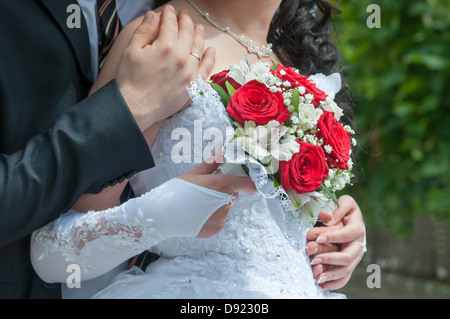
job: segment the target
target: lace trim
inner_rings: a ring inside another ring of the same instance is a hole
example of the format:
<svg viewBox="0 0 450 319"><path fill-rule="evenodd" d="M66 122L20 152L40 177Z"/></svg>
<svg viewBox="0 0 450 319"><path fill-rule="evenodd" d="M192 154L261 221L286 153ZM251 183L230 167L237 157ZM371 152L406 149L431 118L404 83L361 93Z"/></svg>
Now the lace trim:
<svg viewBox="0 0 450 319"><path fill-rule="evenodd" d="M89 268L88 258L91 256L94 249L101 249L105 247L106 242L111 242L119 248L130 249L141 251L148 249L159 242L155 236L155 230L152 226L152 221L141 217L128 224L122 217L122 211L117 207L101 212L89 212L85 214L81 214L73 211L63 215L58 219L42 228L35 234L35 239L46 249L39 258L41 260L51 253L58 252L64 256L66 262L71 262L76 263L82 267ZM74 215L78 215L73 223L73 227L64 227L65 220L74 218ZM148 234L154 234L150 237Z"/></svg>

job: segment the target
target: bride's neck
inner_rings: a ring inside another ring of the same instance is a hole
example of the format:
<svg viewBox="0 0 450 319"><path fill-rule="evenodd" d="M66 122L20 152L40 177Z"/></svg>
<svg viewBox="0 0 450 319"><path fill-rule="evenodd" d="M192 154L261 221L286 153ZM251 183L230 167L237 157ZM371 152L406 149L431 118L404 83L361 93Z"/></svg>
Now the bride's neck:
<svg viewBox="0 0 450 319"><path fill-rule="evenodd" d="M255 40L265 41L270 25L271 21L279 6L282 0L194 0L190 0L199 8L204 12L208 12L211 19L223 27L228 27L237 34L246 36Z"/></svg>

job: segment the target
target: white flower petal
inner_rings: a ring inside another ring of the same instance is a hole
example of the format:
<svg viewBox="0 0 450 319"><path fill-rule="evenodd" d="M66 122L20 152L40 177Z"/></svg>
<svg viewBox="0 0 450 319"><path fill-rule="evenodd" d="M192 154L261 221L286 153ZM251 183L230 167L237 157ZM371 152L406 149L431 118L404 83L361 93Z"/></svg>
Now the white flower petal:
<svg viewBox="0 0 450 319"><path fill-rule="evenodd" d="M342 83L340 74L338 73L334 73L326 77L323 73L319 73L308 77L316 84L317 88L318 88L324 92L330 97L334 100L336 94L340 91Z"/></svg>

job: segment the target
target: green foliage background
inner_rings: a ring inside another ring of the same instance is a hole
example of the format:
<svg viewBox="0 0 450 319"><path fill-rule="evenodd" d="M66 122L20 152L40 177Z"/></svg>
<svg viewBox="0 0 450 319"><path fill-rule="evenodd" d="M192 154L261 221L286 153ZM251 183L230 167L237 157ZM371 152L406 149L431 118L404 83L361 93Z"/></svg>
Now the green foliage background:
<svg viewBox="0 0 450 319"><path fill-rule="evenodd" d="M343 11L335 19L342 59L345 66L344 77L351 88L356 106L355 130L359 144L358 164L359 168L359 181L349 191L357 200L367 221L381 224L398 233L406 233L410 230L416 216L420 214L450 221L450 36L450 0L342 0L336 5ZM367 12L368 4L378 4L381 9L381 28L368 28L366 21L372 12Z"/></svg>

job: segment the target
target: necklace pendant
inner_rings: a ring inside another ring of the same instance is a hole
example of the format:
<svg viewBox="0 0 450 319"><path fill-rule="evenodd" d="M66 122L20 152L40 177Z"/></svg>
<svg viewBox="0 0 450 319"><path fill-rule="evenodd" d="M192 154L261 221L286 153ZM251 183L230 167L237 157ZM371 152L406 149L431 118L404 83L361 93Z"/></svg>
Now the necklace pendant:
<svg viewBox="0 0 450 319"><path fill-rule="evenodd" d="M248 51L251 53L257 54L260 58L267 57L269 57L273 51L272 52L271 45L270 43L268 46L269 47L262 46L264 47L254 47L252 46L248 47Z"/></svg>

